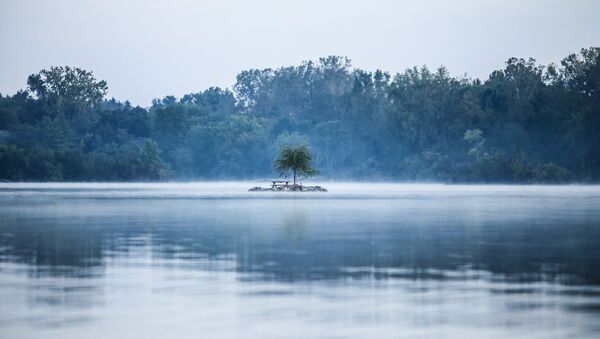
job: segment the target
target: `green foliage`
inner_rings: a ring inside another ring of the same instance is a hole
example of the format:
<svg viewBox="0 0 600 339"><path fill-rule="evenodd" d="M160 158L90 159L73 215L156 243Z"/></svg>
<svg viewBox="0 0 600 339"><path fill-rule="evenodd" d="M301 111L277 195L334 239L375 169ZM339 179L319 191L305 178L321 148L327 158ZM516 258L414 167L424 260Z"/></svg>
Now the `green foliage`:
<svg viewBox="0 0 600 339"><path fill-rule="evenodd" d="M538 169L537 176L538 181L546 183L565 183L571 181L573 178L573 173L570 171L554 163L550 162L543 165Z"/></svg>
<svg viewBox="0 0 600 339"><path fill-rule="evenodd" d="M297 177L311 177L317 175L318 171L312 166L312 161L313 157L307 145L303 144L297 146L281 145L279 153L273 164L273 168L281 175L286 175L291 171L293 175L293 183L296 184Z"/></svg>
<svg viewBox="0 0 600 339"><path fill-rule="evenodd" d="M16 181L21 181L25 179L26 163L25 155L23 150L13 145L0 145L0 178L7 180Z"/></svg>
<svg viewBox="0 0 600 339"><path fill-rule="evenodd" d="M554 183L600 182L600 48L589 48L568 56L558 64L538 65L534 59L510 58L503 69L494 71L486 81L451 76L446 68L414 67L394 75L378 69L372 72L352 68L348 58L333 56L277 69L249 70L240 72L232 91L215 87L178 98L170 96L154 100L151 107L145 108L106 98L107 86L105 81L95 79L92 72L72 67L54 67L29 76L27 89L10 96L0 96L0 179L18 181L81 180L108 181L190 179L263 178L272 174L272 159L278 152L277 145L313 145L304 158L310 165L295 167L297 174L314 175L312 162L328 178L395 180L433 180L459 182Z"/></svg>
<svg viewBox="0 0 600 339"><path fill-rule="evenodd" d="M158 145L154 140L146 139L142 148L141 152L135 160L136 165L134 177L146 180L162 180L168 177L168 169L166 165L159 156L161 152Z"/></svg>
<svg viewBox="0 0 600 339"><path fill-rule="evenodd" d="M470 144L471 147L468 152L468 155L476 158L477 159L481 159L485 154L486 156L485 149L485 140L483 136L482 137L483 132L479 129L473 129L471 130L466 130L463 137L463 140Z"/></svg>
<svg viewBox="0 0 600 339"><path fill-rule="evenodd" d="M29 76L27 82L30 92L43 102L50 104L56 104L60 102L66 102L73 103L85 106L93 106L99 104L106 93L108 87L106 81L98 81L93 77L93 73L79 68L66 67L52 67L48 70L43 70L38 73Z"/></svg>

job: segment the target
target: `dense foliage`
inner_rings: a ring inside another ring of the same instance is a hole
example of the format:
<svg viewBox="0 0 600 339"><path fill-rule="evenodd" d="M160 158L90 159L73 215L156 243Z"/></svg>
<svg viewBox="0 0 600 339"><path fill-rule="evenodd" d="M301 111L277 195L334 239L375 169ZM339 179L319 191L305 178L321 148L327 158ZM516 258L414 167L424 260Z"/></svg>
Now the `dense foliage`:
<svg viewBox="0 0 600 339"><path fill-rule="evenodd" d="M564 58L558 65L539 66L533 59L509 58L504 69L493 72L486 81L451 76L443 66L435 70L415 67L394 75L381 71L370 72L352 68L348 59L333 56L291 67L242 71L232 90L214 88L177 98L170 96L155 100L150 108L134 107L127 102L106 99L107 84L94 78L92 73L78 68L55 67L30 76L27 89L10 96L0 96L0 179L15 181L41 181L54 180L79 181L254 178L272 176L272 162L280 145L309 143L316 156L315 163L325 177L370 180L434 180L452 182L594 182L600 180L600 48L590 48Z"/></svg>

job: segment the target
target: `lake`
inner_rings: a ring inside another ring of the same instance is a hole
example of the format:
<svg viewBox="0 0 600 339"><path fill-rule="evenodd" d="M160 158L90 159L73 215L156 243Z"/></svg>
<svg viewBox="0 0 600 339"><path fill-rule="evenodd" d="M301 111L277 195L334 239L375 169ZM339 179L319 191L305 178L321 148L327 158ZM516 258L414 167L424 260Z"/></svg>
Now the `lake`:
<svg viewBox="0 0 600 339"><path fill-rule="evenodd" d="M326 193L283 192L246 192L255 182L230 182L222 183L154 184L0 184L0 338L413 338L591 338L600 336L600 186L532 186L409 184L365 184L319 183L330 190Z"/></svg>

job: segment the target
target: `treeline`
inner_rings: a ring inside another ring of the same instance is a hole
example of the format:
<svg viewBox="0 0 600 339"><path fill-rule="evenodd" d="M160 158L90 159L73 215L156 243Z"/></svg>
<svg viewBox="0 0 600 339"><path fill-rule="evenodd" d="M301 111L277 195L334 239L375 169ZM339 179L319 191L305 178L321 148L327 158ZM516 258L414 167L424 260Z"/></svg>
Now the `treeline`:
<svg viewBox="0 0 600 339"><path fill-rule="evenodd" d="M347 58L334 56L278 69L248 70L240 73L232 90L215 88L177 98L170 96L154 100L151 107L145 108L106 98L107 84L94 78L92 72L70 67L54 67L29 76L26 89L11 96L0 96L0 179L15 181L107 181L201 179L246 179L273 176L272 161L279 145L309 143L316 156L316 166L325 178L371 180L430 180L450 182L499 182L524 183L597 182L600 178L600 48L589 48L548 66L538 65L534 59L509 58L504 69L495 71L484 81L462 77L452 77L444 67L433 70L415 67L394 75L381 71L370 72L352 68Z"/></svg>

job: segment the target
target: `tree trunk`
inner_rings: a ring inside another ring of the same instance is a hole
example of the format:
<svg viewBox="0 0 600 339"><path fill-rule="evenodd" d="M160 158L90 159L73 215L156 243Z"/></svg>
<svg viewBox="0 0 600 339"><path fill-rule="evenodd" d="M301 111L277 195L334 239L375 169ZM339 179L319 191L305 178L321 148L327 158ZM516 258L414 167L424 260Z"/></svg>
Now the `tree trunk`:
<svg viewBox="0 0 600 339"><path fill-rule="evenodd" d="M295 190L296 180L296 170L293 170L293 180L294 188Z"/></svg>

